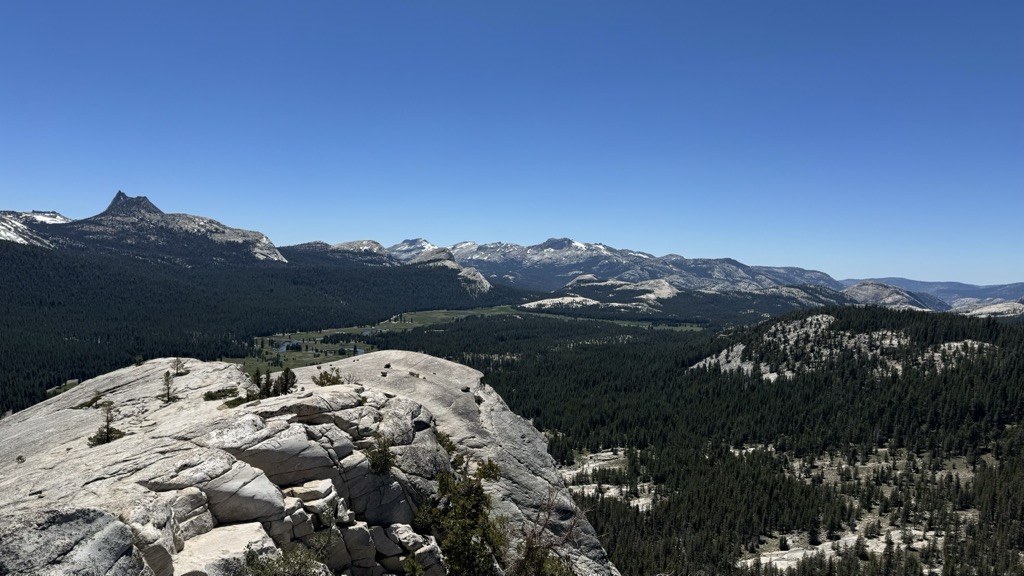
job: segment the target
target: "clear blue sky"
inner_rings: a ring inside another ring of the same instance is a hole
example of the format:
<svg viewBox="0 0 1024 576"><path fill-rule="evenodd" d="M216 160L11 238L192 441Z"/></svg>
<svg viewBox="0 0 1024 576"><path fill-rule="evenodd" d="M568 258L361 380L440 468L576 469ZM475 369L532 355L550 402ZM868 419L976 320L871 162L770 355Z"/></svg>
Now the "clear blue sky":
<svg viewBox="0 0 1024 576"><path fill-rule="evenodd" d="M172 1L38 1L0 2L0 209L54 209L76 219L101 212L117 190L148 197L165 211L194 213L267 233L276 244L374 239L387 245L417 236L445 245L464 240L534 243L561 236L660 254L735 258L748 264L813 267L839 278L899 275L917 279L1000 283L1024 280L1024 1L985 2L907 1L526 1Z"/></svg>

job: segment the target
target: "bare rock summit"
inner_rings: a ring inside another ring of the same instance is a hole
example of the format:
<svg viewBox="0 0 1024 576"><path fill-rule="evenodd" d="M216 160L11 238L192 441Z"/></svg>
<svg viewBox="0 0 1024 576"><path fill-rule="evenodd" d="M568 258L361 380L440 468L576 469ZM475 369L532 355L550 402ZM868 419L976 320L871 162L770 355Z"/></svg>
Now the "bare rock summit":
<svg viewBox="0 0 1024 576"><path fill-rule="evenodd" d="M222 396L228 390L244 396L253 385L236 364L187 360L185 373L172 378L173 402L165 402L164 374L177 372L174 359L158 359L100 376L47 401L0 420L0 499L5 521L0 528L0 574L225 575L237 570L247 548L267 555L328 541L323 573L372 576L403 573L402 562L415 557L430 575L445 574L444 553L433 535L417 533L412 527L418 506L437 492L438 474L452 471L450 456L437 440L443 431L471 467L491 459L501 467L501 480L485 483L493 502L492 515L501 515L523 535L540 520L551 535L575 529L574 542L559 550L576 574L618 575L557 473L542 436L527 421L513 414L475 370L420 353L385 351L295 371L299 384L293 393L228 408ZM378 435L391 439L394 466L380 474L369 463ZM123 437L91 447L88 440L107 424L124 433ZM312 380L327 370L341 384L319 387Z"/></svg>

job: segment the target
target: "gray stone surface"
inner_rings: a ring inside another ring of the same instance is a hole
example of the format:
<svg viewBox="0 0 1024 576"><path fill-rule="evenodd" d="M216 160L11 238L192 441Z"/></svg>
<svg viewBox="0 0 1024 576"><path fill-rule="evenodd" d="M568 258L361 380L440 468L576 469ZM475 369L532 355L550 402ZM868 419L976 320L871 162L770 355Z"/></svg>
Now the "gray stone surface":
<svg viewBox="0 0 1024 576"><path fill-rule="evenodd" d="M327 566L333 570L342 570L352 565L352 558L347 548L341 532L337 527L332 527L330 539L328 543L327 558Z"/></svg>
<svg viewBox="0 0 1024 576"><path fill-rule="evenodd" d="M219 527L188 541L185 547L174 559L174 576L232 576L243 561L247 547L261 554L279 555L280 553L260 524L256 522Z"/></svg>
<svg viewBox="0 0 1024 576"><path fill-rule="evenodd" d="M28 521L5 522L0 529L0 563L5 573L15 575L36 575L40 574L98 576L110 574L142 574L144 565L140 555L133 555L133 534L130 528L109 513L94 509L73 508L47 511Z"/></svg>
<svg viewBox="0 0 1024 576"><path fill-rule="evenodd" d="M171 566L173 554L182 549L184 540L174 517L173 504L177 494L169 493L148 504L134 507L122 516L121 520L127 524L134 535L134 545L140 551L148 566L158 575L169 575L173 573Z"/></svg>
<svg viewBox="0 0 1024 576"><path fill-rule="evenodd" d="M437 444L434 427L448 434L469 463L494 459L502 469L502 481L487 484L497 515L508 516L512 524L530 522L553 489L561 512L549 528L556 533L568 526L576 512L547 452L544 438L524 420L512 414L494 391L481 383L479 371L414 352L384 351L339 361L320 369L337 368L346 384L322 388L312 383L316 367L296 369L300 392L226 408L221 401L203 401L203 393L234 386L243 392L253 387L237 365L186 359L190 372L174 379L178 402L161 402L162 374L172 368L173 358L156 359L90 380L67 392L0 421L0 504L6 518L0 529L0 560L11 574L131 574L168 576L186 561L196 571L222 570L216 562L197 567L198 550L216 550L212 544L242 525L260 533L263 542L292 548L315 536L313 530L341 529L340 548L331 554L336 568L350 562L353 575L384 573L374 557L395 559L398 547L432 559L431 542L408 530L421 495L435 492L437 474L450 470L449 455ZM566 551L578 574L615 575L586 520L582 520L575 537L582 545ZM104 416L90 404L113 402L116 426L128 435L109 444L89 448L85 439L96 432ZM392 438L396 465L384 474L371 472L364 450L373 446L375 433ZM338 506L338 519L334 522L320 508ZM429 574L444 569L436 562Z"/></svg>
<svg viewBox="0 0 1024 576"><path fill-rule="evenodd" d="M328 480L315 480L306 483L300 486L296 486L289 488L284 491L286 495L297 498L305 502L324 499L335 492L333 483Z"/></svg>
<svg viewBox="0 0 1024 576"><path fill-rule="evenodd" d="M353 561L368 560L372 560L376 554L376 548L374 545L370 530L365 522L357 522L355 525L344 528L342 533L346 547L353 560Z"/></svg>
<svg viewBox="0 0 1024 576"><path fill-rule="evenodd" d="M387 556L397 556L403 552L402 548L393 542L387 535L384 528L378 525L371 528L371 534L377 553Z"/></svg>
<svg viewBox="0 0 1024 576"><path fill-rule="evenodd" d="M389 539L400 546L405 550L413 552L426 545L429 541L428 537L416 533L410 526L401 524L394 524L385 529L386 534Z"/></svg>
<svg viewBox="0 0 1024 576"><path fill-rule="evenodd" d="M492 459L501 467L501 482L485 484L494 505L493 515L505 515L512 524L532 523L534 518L545 517L541 513L552 489L560 512L546 527L552 534L564 532L576 520L575 547L566 552L577 574L619 574L608 559L591 526L580 514L557 472L555 463L546 450L546 440L529 422L513 413L494 390L481 382L482 374L470 368L431 356L401 351L380 351L374 353L332 363L344 375L349 374L366 389L367 405L378 403L381 415L400 413L401 402L390 410L388 403L371 402L373 392L413 400L422 407L421 417L432 417L437 429L447 434L470 463ZM419 487L433 485L429 481L440 469L444 469L443 454L431 454L428 449L403 452L404 446L396 446L393 450L398 456L399 468L406 473L407 483ZM311 377L309 368L296 370L301 382ZM421 441L430 432L416 433L414 444ZM388 376L380 376L385 369Z"/></svg>
<svg viewBox="0 0 1024 576"><path fill-rule="evenodd" d="M426 576L444 576L446 573L443 563L443 554L436 542L432 542L427 545L417 550L414 554L415 560L421 564L425 570Z"/></svg>

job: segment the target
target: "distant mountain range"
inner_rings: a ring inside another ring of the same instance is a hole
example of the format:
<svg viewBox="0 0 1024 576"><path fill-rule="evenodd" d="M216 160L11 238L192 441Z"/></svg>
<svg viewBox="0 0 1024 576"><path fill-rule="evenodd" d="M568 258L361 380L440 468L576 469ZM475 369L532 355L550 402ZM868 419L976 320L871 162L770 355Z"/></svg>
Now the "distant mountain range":
<svg viewBox="0 0 1024 576"><path fill-rule="evenodd" d="M896 277L870 279L870 281L895 287L916 293L928 294L937 298L948 304L954 309L966 309L1000 303L1020 300L1024 294L1024 283L982 286L955 282L925 282ZM841 280L843 286L851 286L864 280Z"/></svg>
<svg viewBox="0 0 1024 576"><path fill-rule="evenodd" d="M824 272L796 267L751 266L732 259L687 258L673 254L662 256L557 237L531 247L508 243L479 244L465 241L446 248L413 238L387 248L370 239L331 245L318 241L278 248L261 232L235 229L203 216L163 213L144 196L130 197L119 191L105 211L87 219L73 220L54 212L0 212L0 240L52 249L103 253L186 267L221 266L286 266L290 264L350 267L440 266L457 270L465 289L478 293L488 291L493 283L554 294L532 305L539 308L598 308L656 314L663 304L683 293L726 294L743 299L762 297L780 298L797 307L832 304L872 304L895 308L940 311L950 310L981 315L1015 315L1024 313L1024 283L982 286L951 282L926 282L897 278L838 281Z"/></svg>
<svg viewBox="0 0 1024 576"><path fill-rule="evenodd" d="M750 266L731 259L693 259L675 255L662 256L557 238L532 246L464 242L446 248L418 238L387 247L368 239L331 245L320 241L278 248L261 232L233 228L206 217L164 213L145 197L131 197L119 192L101 214L75 221L56 212L0 212L0 310L4 311L4 336L0 343L0 412L20 409L44 399L46 389L125 366L135 358L177 355L209 359L246 356L254 336L374 323L407 311L507 306L564 316L720 328L752 324L799 309L870 304L908 310L952 310L969 316L1024 317L1024 284L986 286L893 279L840 282L821 272L793 267Z"/></svg>

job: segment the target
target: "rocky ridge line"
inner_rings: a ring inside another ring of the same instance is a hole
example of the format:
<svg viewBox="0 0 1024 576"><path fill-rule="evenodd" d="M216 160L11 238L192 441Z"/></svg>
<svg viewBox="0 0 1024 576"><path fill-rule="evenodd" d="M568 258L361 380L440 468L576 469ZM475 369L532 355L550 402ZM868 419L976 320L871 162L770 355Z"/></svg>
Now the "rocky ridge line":
<svg viewBox="0 0 1024 576"><path fill-rule="evenodd" d="M503 479L488 486L496 515L505 515L511 525L529 525L551 501L555 512L546 528L557 534L576 521L576 545L563 551L577 574L618 574L560 480L543 438L528 422L515 415L473 369L421 354L388 350L318 367L297 369L299 392L226 409L221 401L204 401L202 394L233 387L243 392L252 385L237 365L187 360L188 374L173 378L174 393L181 399L167 404L160 399L164 371L173 370L171 358L154 360L90 380L68 392L0 421L0 499L7 521L0 531L0 572L14 574L217 575L230 573L248 546L273 554L282 549L312 545L314 537L332 535L328 566L333 572L364 576L402 573L402 560L415 556L431 575L444 574L443 552L431 535L416 534L410 525L423 497L437 492L437 474L452 470L447 452L437 443L437 431L446 433L469 462L496 461ZM128 433L122 438L90 449L85 441L102 422L102 411L92 407L104 401L114 402L116 427ZM393 439L396 465L388 474L372 473L367 456L377 432ZM320 388L311 383L320 370L335 368L347 384Z"/></svg>

